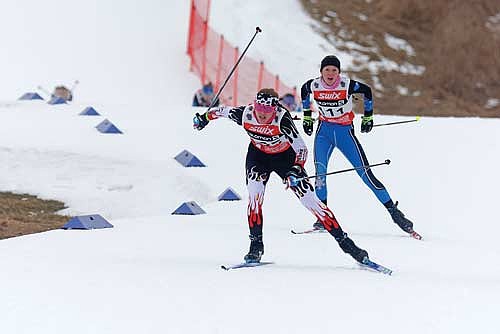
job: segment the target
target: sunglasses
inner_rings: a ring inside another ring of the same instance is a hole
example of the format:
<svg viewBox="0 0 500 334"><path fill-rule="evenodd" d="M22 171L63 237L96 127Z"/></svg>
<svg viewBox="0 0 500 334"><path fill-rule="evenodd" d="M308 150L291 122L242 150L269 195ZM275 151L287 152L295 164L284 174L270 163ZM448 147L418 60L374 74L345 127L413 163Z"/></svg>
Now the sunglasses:
<svg viewBox="0 0 500 334"><path fill-rule="evenodd" d="M254 105L255 111L265 113L272 113L276 112L276 106L268 105L261 104L256 101L254 101Z"/></svg>

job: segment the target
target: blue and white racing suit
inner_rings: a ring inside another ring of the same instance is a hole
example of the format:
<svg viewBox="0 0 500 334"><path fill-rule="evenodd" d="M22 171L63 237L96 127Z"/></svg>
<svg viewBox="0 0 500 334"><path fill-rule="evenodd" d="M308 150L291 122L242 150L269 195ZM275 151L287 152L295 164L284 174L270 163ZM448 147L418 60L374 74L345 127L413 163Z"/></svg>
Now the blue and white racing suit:
<svg viewBox="0 0 500 334"><path fill-rule="evenodd" d="M354 116L352 98L352 94L364 94L364 102L365 116L371 116L373 113L371 88L367 85L342 75L333 87L328 87L320 77L308 81L301 87L301 94L304 116L310 115L311 93L317 105L319 114L319 122L316 132L314 143L314 161L316 174L323 174L327 173L328 162L334 149L338 148L354 167L370 165L361 145L355 135L353 125ZM357 169L357 172L364 182L373 192L381 203L387 206L393 203L391 198L384 186L374 175L370 169ZM326 204L327 200L327 189L326 176L321 176L316 178L315 190L318 197Z"/></svg>

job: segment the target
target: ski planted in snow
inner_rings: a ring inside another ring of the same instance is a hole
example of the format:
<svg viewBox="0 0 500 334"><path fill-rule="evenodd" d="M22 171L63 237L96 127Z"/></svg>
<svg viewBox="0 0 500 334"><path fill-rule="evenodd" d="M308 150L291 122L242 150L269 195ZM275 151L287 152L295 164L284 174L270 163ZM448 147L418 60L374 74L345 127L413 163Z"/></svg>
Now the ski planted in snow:
<svg viewBox="0 0 500 334"><path fill-rule="evenodd" d="M390 269L372 261L365 257L362 263L360 263L358 264L362 267L371 269L384 274L391 275L392 275L393 271Z"/></svg>
<svg viewBox="0 0 500 334"><path fill-rule="evenodd" d="M234 269L245 268L261 266L275 263L273 262L253 262L249 263L244 262L240 263L232 265L221 265L221 268L227 271Z"/></svg>

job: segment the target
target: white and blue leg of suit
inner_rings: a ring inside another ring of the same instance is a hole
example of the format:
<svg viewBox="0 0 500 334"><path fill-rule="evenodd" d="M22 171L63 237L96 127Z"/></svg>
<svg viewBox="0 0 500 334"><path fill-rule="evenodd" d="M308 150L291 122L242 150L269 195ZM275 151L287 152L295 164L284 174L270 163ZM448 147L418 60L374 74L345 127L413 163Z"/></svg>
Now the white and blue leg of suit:
<svg viewBox="0 0 500 334"><path fill-rule="evenodd" d="M349 161L353 167L359 167L369 164L362 147L354 134L354 129L352 125L343 125L326 122L320 122L317 129L314 144L314 156L316 175L327 173L328 162L335 147L337 147ZM357 172L363 181L372 191L382 204L388 203L392 199L384 186L374 175L370 169L358 169ZM326 175L316 178L315 192L321 201L326 202L328 193L327 192Z"/></svg>

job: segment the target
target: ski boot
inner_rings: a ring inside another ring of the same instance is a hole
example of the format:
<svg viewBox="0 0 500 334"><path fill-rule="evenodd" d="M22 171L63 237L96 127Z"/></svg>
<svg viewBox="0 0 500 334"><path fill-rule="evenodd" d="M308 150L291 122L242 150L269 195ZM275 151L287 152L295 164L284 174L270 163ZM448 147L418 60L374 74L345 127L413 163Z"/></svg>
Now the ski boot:
<svg viewBox="0 0 500 334"><path fill-rule="evenodd" d="M350 255L358 262L363 264L363 259L366 257L368 260L368 254L365 250L361 249L355 245L353 241L348 237L346 233L345 232L343 236L344 237L339 240L337 239L338 242L341 249L346 253Z"/></svg>
<svg viewBox="0 0 500 334"><path fill-rule="evenodd" d="M256 263L260 262L261 258L264 253L264 246L262 240L262 235L255 236L249 235L251 241L250 246L249 253L245 255L244 260L247 263Z"/></svg>
<svg viewBox="0 0 500 334"><path fill-rule="evenodd" d="M325 230L325 228L322 222L318 220L313 224L313 228L314 230L323 231Z"/></svg>
<svg viewBox="0 0 500 334"><path fill-rule="evenodd" d="M409 219L405 218L405 215L397 208L398 202L397 200L394 205L392 207L388 208L388 210L395 224L396 224L405 232L410 234L414 232L413 228L413 224Z"/></svg>

